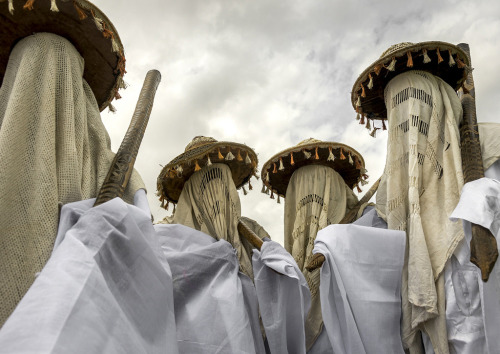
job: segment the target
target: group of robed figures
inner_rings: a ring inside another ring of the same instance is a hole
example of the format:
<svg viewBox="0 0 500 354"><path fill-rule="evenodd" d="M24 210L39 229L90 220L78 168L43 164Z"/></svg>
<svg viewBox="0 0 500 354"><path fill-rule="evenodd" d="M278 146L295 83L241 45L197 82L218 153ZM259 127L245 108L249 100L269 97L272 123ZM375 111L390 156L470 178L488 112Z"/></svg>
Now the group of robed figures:
<svg viewBox="0 0 500 354"><path fill-rule="evenodd" d="M500 268L496 263L500 217L500 123L476 124L470 106L462 105L461 98L473 93L470 58L464 48L443 42L403 43L391 47L359 76L353 87L351 101L359 121L375 137L377 129L388 131L385 172L365 197L359 200L354 191L369 182L363 155L349 145L309 138L276 154L263 164L259 177L257 154L247 145L197 135L158 175L157 194L163 207L175 206L173 214L153 226L143 181L135 170L128 176L123 196L93 207L106 175L117 176L124 165L115 163L109 137L99 115L124 88L125 60L122 43L114 26L98 8L86 0L10 0L0 4L0 206L0 352L339 353L497 353L500 349ZM284 247L278 245L257 221L242 216L238 190L253 189L250 178L262 179L262 192L279 203L284 199ZM375 203L367 203L377 186Z"/></svg>

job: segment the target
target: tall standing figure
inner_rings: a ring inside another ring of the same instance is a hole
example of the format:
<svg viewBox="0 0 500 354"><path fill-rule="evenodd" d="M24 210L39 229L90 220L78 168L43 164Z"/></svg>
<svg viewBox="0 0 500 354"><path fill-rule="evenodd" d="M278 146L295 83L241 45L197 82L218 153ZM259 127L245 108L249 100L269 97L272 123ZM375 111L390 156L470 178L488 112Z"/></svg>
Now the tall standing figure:
<svg viewBox="0 0 500 354"><path fill-rule="evenodd" d="M110 147L110 139L100 117L100 111L111 105L112 100L119 97L118 89L124 86L125 60L120 39L113 25L97 7L85 0L69 2L42 0L25 2L18 0L1 3L0 8L0 83L0 219L0 326L5 321L32 283L50 256L57 232L59 207L63 204L96 196L114 157ZM135 172L124 197L130 202L136 189L144 187L140 175Z"/></svg>
<svg viewBox="0 0 500 354"><path fill-rule="evenodd" d="M448 220L458 202L463 184L462 165L460 147L459 124L462 118L462 106L456 92L466 77L469 61L465 53L455 45L441 42L414 43L401 43L391 47L358 77L352 91L352 103L358 113L360 124L372 125L374 130L385 129L388 121L388 140L386 165L377 197L377 213L387 221L389 229L407 231L407 244L402 283L402 338L404 346L412 352L419 352L421 343L420 332L425 332L429 336L436 353L449 353L445 314L444 267L465 235L461 224Z"/></svg>
<svg viewBox="0 0 500 354"><path fill-rule="evenodd" d="M347 212L355 206L358 200L354 193L353 188L359 188L358 184L366 184L367 177L363 157L351 147L344 144L322 141L310 138L275 155L265 163L262 170L263 192L270 193L271 198L276 198L280 202L281 197L285 197L284 236L285 249L291 254L304 274L311 292L311 308L307 317L305 326L307 351L311 349L321 333L323 325L319 292L320 276L320 269L309 272L306 267L313 255L314 242L318 231L329 225L339 223Z"/></svg>

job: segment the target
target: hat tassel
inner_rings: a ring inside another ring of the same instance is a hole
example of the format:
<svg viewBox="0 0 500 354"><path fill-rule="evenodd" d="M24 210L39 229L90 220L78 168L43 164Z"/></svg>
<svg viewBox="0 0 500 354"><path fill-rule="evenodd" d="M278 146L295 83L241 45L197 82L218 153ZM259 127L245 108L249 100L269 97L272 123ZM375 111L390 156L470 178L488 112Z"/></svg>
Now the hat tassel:
<svg viewBox="0 0 500 354"><path fill-rule="evenodd" d="M183 169L181 165L179 165L176 167L177 175L178 177L182 177Z"/></svg>
<svg viewBox="0 0 500 354"><path fill-rule="evenodd" d="M248 154L248 152L246 153L245 162L247 164L251 164L252 161L251 160Z"/></svg>
<svg viewBox="0 0 500 354"><path fill-rule="evenodd" d="M294 162L293 156L293 152L291 152L290 157L290 165L294 166L292 165L296 164Z"/></svg>
<svg viewBox="0 0 500 354"><path fill-rule="evenodd" d="M315 150L315 160L319 160L318 149L318 147L316 147Z"/></svg>
<svg viewBox="0 0 500 354"><path fill-rule="evenodd" d="M366 126L365 125L366 129L370 130L371 128L370 119L367 119Z"/></svg>
<svg viewBox="0 0 500 354"><path fill-rule="evenodd" d="M248 193L244 186L242 186L243 191L244 195L247 195Z"/></svg>
<svg viewBox="0 0 500 354"><path fill-rule="evenodd" d="M271 199L275 199L273 190L271 188L271 193L270 197Z"/></svg>
<svg viewBox="0 0 500 354"><path fill-rule="evenodd" d="M363 192L362 191L359 186L360 185L356 184L357 192L359 193Z"/></svg>
<svg viewBox="0 0 500 354"><path fill-rule="evenodd" d="M349 151L348 158L349 162L352 166L354 163L354 162L352 158L351 154Z"/></svg>
<svg viewBox="0 0 500 354"><path fill-rule="evenodd" d="M376 131L381 128L378 128L374 127L372 133L371 131L370 136L372 136L374 139L376 136Z"/></svg>
<svg viewBox="0 0 500 354"><path fill-rule="evenodd" d="M167 199L167 202L165 206L164 205L164 209L168 211L169 206L169 202Z"/></svg>
<svg viewBox="0 0 500 354"><path fill-rule="evenodd" d="M253 188L250 182L250 179L248 183L249 190L253 190Z"/></svg>
<svg viewBox="0 0 500 354"><path fill-rule="evenodd" d="M207 161L206 166L208 166L212 165L212 162L211 162L209 154L207 154Z"/></svg>
<svg viewBox="0 0 500 354"><path fill-rule="evenodd" d="M387 130L385 123L385 121L383 118L382 122L382 126L383 130Z"/></svg>
<svg viewBox="0 0 500 354"><path fill-rule="evenodd" d="M359 182L360 182L362 186L366 185L370 182L365 181L367 180L360 179Z"/></svg>
<svg viewBox="0 0 500 354"><path fill-rule="evenodd" d="M366 96L365 90L363 84L361 83L360 85L362 90L361 97L365 98Z"/></svg>
<svg viewBox="0 0 500 354"><path fill-rule="evenodd" d="M282 157L280 157L279 160L279 170L282 171L284 170L284 166L283 164Z"/></svg>
<svg viewBox="0 0 500 354"><path fill-rule="evenodd" d="M201 169L198 163L198 160L195 160L195 168L194 170L195 172L201 170Z"/></svg>
<svg viewBox="0 0 500 354"><path fill-rule="evenodd" d="M438 60L438 64L442 62L443 61L444 61L442 57L441 56L439 48L437 48L437 54Z"/></svg>
<svg viewBox="0 0 500 354"><path fill-rule="evenodd" d="M10 14L13 15L14 15L14 11L13 0L8 0L8 9Z"/></svg>
<svg viewBox="0 0 500 354"><path fill-rule="evenodd" d="M341 160L345 160L346 158L343 153L343 149L341 146L340 154L340 158Z"/></svg>
<svg viewBox="0 0 500 354"><path fill-rule="evenodd" d="M33 5L35 1L36 0L27 0L23 7L24 10L31 10L29 11L33 10Z"/></svg>
<svg viewBox="0 0 500 354"><path fill-rule="evenodd" d="M355 158L355 165L356 169L361 169L361 165L357 156Z"/></svg>
<svg viewBox="0 0 500 354"><path fill-rule="evenodd" d="M356 107L360 107L361 105L361 100L359 95L356 103Z"/></svg>
<svg viewBox="0 0 500 354"><path fill-rule="evenodd" d="M265 181L268 182L269 182L269 172L267 172L265 177Z"/></svg>
<svg viewBox="0 0 500 354"><path fill-rule="evenodd" d="M407 67L413 67L413 63L411 51L408 51L407 54L408 59L407 62Z"/></svg>
<svg viewBox="0 0 500 354"><path fill-rule="evenodd" d="M76 1L73 1L73 4L78 14L80 20L83 20L87 18L88 17L86 13L83 10L77 3ZM31 0L27 0L29 1Z"/></svg>
<svg viewBox="0 0 500 354"><path fill-rule="evenodd" d="M394 57L393 57L391 62L389 66L386 69L389 71L395 71L396 62L396 58Z"/></svg>
<svg viewBox="0 0 500 354"><path fill-rule="evenodd" d="M252 173L254 177L258 180L260 179L255 169Z"/></svg>
<svg viewBox="0 0 500 354"><path fill-rule="evenodd" d="M327 159L327 161L334 161L335 159L335 157L332 151L332 147L330 145L329 150L329 155Z"/></svg>
<svg viewBox="0 0 500 354"><path fill-rule="evenodd" d="M371 73L368 74L370 80L369 81L368 85L367 86L369 90L370 88L370 91L373 87L373 76L372 78Z"/></svg>
<svg viewBox="0 0 500 354"><path fill-rule="evenodd" d="M165 207L164 198L162 195L160 198L161 204L161 208L164 208Z"/></svg>
<svg viewBox="0 0 500 354"><path fill-rule="evenodd" d="M462 62L458 56L457 54L456 60L458 68L464 68L466 65Z"/></svg>
<svg viewBox="0 0 500 354"><path fill-rule="evenodd" d="M243 158L242 158L240 149L238 149L238 152L236 157L237 161L243 161Z"/></svg>
<svg viewBox="0 0 500 354"><path fill-rule="evenodd" d="M220 148L218 148L218 159L220 160L224 159L224 158L220 151Z"/></svg>
<svg viewBox="0 0 500 354"><path fill-rule="evenodd" d="M449 51L448 49L449 55L449 66L451 67L455 65L455 60L454 62L453 56L450 49Z"/></svg>
<svg viewBox="0 0 500 354"><path fill-rule="evenodd" d="M378 76L380 73L382 69L383 65L384 64L379 64L375 66L373 70L374 70L374 73Z"/></svg>
<svg viewBox="0 0 500 354"><path fill-rule="evenodd" d="M305 150L303 150L304 155L306 159L308 159L312 156L311 153Z"/></svg>
<svg viewBox="0 0 500 354"><path fill-rule="evenodd" d="M431 60L429 56L428 57L427 49L423 49L423 54L424 60L423 58L423 63L427 63L431 62Z"/></svg>
<svg viewBox="0 0 500 354"><path fill-rule="evenodd" d="M56 0L51 0L51 4L50 11L55 12L59 12L59 10L56 3Z"/></svg>
<svg viewBox="0 0 500 354"><path fill-rule="evenodd" d="M278 193L277 203L280 204L281 204L280 200L280 196Z"/></svg>
<svg viewBox="0 0 500 354"><path fill-rule="evenodd" d="M235 157L232 153L230 149L228 149L228 152L225 158L225 160L230 161L234 159L235 159Z"/></svg>
<svg viewBox="0 0 500 354"><path fill-rule="evenodd" d="M359 112L357 112L356 119L357 120L359 121L361 117Z"/></svg>
<svg viewBox="0 0 500 354"><path fill-rule="evenodd" d="M273 173L272 171L273 174L277 173L276 163L273 163L274 168L273 166Z"/></svg>
<svg viewBox="0 0 500 354"><path fill-rule="evenodd" d="M265 194L266 192L266 187L263 183L262 186L261 193Z"/></svg>
<svg viewBox="0 0 500 354"><path fill-rule="evenodd" d="M365 123L365 117L363 112L361 115L361 119L359 123L359 124L364 125Z"/></svg>

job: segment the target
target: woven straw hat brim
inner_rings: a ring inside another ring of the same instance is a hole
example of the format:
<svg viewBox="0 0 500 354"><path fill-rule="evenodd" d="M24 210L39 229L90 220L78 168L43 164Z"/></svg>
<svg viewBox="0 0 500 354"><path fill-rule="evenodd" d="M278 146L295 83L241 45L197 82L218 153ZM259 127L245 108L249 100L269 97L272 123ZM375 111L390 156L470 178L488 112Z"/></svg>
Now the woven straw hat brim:
<svg viewBox="0 0 500 354"><path fill-rule="evenodd" d="M106 16L93 4L85 0L67 1L57 0L53 3L49 0L13 0L13 9L9 8L8 1L0 2L0 65L0 86L3 79L11 50L20 39L38 32L50 32L61 36L69 40L79 52L85 61L84 78L90 86L97 100L98 105L101 111L110 105L111 101L115 98L119 98L118 89L124 87L123 78L125 71L125 62L123 46L115 28ZM52 4L56 4L56 8L51 8Z"/></svg>
<svg viewBox="0 0 500 354"><path fill-rule="evenodd" d="M298 168L308 165L321 165L329 167L338 172L348 186L352 189L356 186L363 176L365 169L365 163L361 154L351 147L344 144L332 142L317 142L309 144L299 145L284 150L270 158L263 166L261 174L262 180L265 186L275 194L284 197L291 177ZM330 150L334 157L334 161L329 161ZM353 161L353 165L349 161L349 153ZM280 158L284 168L280 170ZM304 152L311 154L309 159ZM318 155L316 160L316 150ZM293 165L291 164L292 160L293 155Z"/></svg>
<svg viewBox="0 0 500 354"><path fill-rule="evenodd" d="M240 188L249 181L252 175L254 175L258 162L257 156L251 148L243 144L221 141L223 142L215 142L194 148L183 153L176 157L164 167L157 179L157 187L160 200L164 199L173 203L177 203L185 183L192 175L196 169L200 169L208 165L208 155L211 163L222 163L227 165L231 169L232 175L236 188ZM225 159L229 152L234 153L234 158L230 160ZM222 157L220 159L219 150ZM181 169L179 172L179 165Z"/></svg>
<svg viewBox="0 0 500 354"><path fill-rule="evenodd" d="M384 90L388 82L397 75L410 70L420 70L428 72L441 78L457 91L466 78L469 70L470 62L465 52L457 46L443 42L433 41L414 44L400 49L385 55L373 63L358 77L353 86L351 94L351 100L353 108L368 119L387 119L387 112L384 100ZM388 70L394 58L396 59L394 70ZM450 65L450 52L453 58L451 67ZM409 51L411 55L411 60L408 56Z"/></svg>

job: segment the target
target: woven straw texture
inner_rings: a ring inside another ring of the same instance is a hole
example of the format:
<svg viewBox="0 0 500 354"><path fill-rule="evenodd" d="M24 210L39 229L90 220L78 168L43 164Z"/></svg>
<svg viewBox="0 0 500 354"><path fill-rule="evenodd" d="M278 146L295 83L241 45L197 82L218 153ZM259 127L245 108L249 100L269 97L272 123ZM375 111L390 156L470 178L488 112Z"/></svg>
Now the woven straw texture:
<svg viewBox="0 0 500 354"><path fill-rule="evenodd" d="M41 270L51 253L57 230L58 220L58 205L89 198L95 197L113 159L109 137L101 120L96 100L88 84L82 79L84 60L68 40L53 34L43 33L28 37L19 42L12 51L3 83L0 89L0 202L1 209L0 216L0 269L0 323L3 323L35 279L35 274ZM144 185L136 172L132 177L124 199L132 201L134 191Z"/></svg>
<svg viewBox="0 0 500 354"><path fill-rule="evenodd" d="M417 335L417 326L421 326L429 336L436 351L442 353L448 352L446 326L444 321L445 307L443 271L445 265L464 235L461 223L450 222L449 217L457 204L463 183L458 125L462 117L462 106L454 90L440 78L423 71L411 71L399 75L388 84L385 91L385 101L389 116L387 159L381 186L377 195L377 206L381 214L385 214L389 229L404 230L407 234L407 251L402 282L402 338L405 346L413 349L420 344Z"/></svg>
<svg viewBox="0 0 500 354"><path fill-rule="evenodd" d="M311 259L317 232L330 224L338 223L344 216L358 201L352 190L346 184L341 176L334 170L325 166L309 165L297 169L293 174L287 189L285 198L284 237L285 248L294 258L303 273L311 291L311 307L306 320L306 343L309 350L321 331L323 322L321 314L321 308L319 292L320 276L320 268L310 272L305 268Z"/></svg>
<svg viewBox="0 0 500 354"><path fill-rule="evenodd" d="M459 88L467 75L470 62L464 51L453 44L443 42L433 41L413 44L408 42L400 43L392 46L383 53L381 57L369 66L358 78L354 84L351 93L351 102L356 111L370 119L387 119L387 112L384 102L384 88L395 76L410 70L420 70L428 72L439 77L455 89Z"/></svg>
<svg viewBox="0 0 500 354"><path fill-rule="evenodd" d="M218 141L211 137L197 136L186 147L185 152L176 157L165 166L160 173L157 179L157 184L158 194L162 202L165 200L170 202L177 203L179 199L185 183L197 170L214 163L222 163L228 165L232 173L232 178L237 189L241 188L244 184L248 183L250 179L255 173L258 162L257 156L251 148L243 144L223 141Z"/></svg>
<svg viewBox="0 0 500 354"><path fill-rule="evenodd" d="M73 44L85 61L84 78L90 86L95 96L101 111L108 107L113 110L109 103L115 98L119 98L118 89L125 87L123 76L125 72L125 60L123 46L115 28L109 19L93 4L85 0L40 0L32 1L20 0L9 0L9 4L5 1L0 1L0 65L0 85L3 78L11 49L20 39L38 32L45 32L57 34L67 39Z"/></svg>
<svg viewBox="0 0 500 354"><path fill-rule="evenodd" d="M311 138L303 141L293 147L284 150L276 154L264 163L261 174L264 185L276 194L280 196L284 197L290 180L294 172L301 167L309 165L321 165L329 167L335 170L344 180L347 185L352 189L360 182L365 170L365 163L361 154L351 147L344 144L332 142L326 142Z"/></svg>

